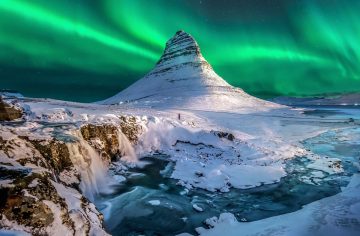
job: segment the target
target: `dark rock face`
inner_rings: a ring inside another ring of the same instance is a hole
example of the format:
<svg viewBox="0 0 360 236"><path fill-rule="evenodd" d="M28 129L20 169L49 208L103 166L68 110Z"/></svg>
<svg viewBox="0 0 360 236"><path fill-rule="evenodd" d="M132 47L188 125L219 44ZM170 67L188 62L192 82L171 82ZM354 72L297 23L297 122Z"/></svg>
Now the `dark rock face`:
<svg viewBox="0 0 360 236"><path fill-rule="evenodd" d="M225 138L229 140L230 141L234 141L235 137L233 134L227 132L219 131L213 131L214 134L220 138Z"/></svg>
<svg viewBox="0 0 360 236"><path fill-rule="evenodd" d="M1 95L0 97L0 121L9 121L21 118L23 115L23 111L9 104L8 104L2 100Z"/></svg>
<svg viewBox="0 0 360 236"><path fill-rule="evenodd" d="M131 143L136 144L138 140L138 138L142 131L142 127L141 126L137 124L137 121L135 117L131 116L121 116L120 119L120 126L121 130L126 137L128 138Z"/></svg>
<svg viewBox="0 0 360 236"><path fill-rule="evenodd" d="M22 137L18 136L18 138L23 140L23 142L19 142L20 140L11 139L9 140L4 140L1 136L0 139L0 150L2 150L6 156L10 157L11 158L16 158L18 163L19 163L24 166L28 163L36 165L43 167L47 167L46 162L41 155L36 154L36 150L33 145L29 142L27 138ZM22 144L31 149L32 149L32 151L28 153L27 151L26 153L27 158L20 158L16 157L16 151L21 148L21 144Z"/></svg>
<svg viewBox="0 0 360 236"><path fill-rule="evenodd" d="M175 71L184 67L196 68L200 70L207 69L212 70L212 68L208 62L204 59L202 55L198 44L193 37L184 31L180 30L166 43L166 47L163 54L157 64L154 70L146 76L155 75L160 75L167 72Z"/></svg>
<svg viewBox="0 0 360 236"><path fill-rule="evenodd" d="M17 193L13 193L12 195L7 198L7 201L2 213L10 220L18 222L18 223L26 226L30 226L34 228L40 228L45 227L52 223L54 219L53 215L50 209L44 203L35 201L35 199L30 197L19 195Z"/></svg>
<svg viewBox="0 0 360 236"><path fill-rule="evenodd" d="M158 62L157 65L159 65L163 64L168 61L173 60L180 57L188 55L201 56L200 49L197 43L194 38L185 32L183 31L179 31L166 43L166 47L162 56Z"/></svg>
<svg viewBox="0 0 360 236"><path fill-rule="evenodd" d="M129 116L131 117L124 116L120 116L120 127L117 127L114 125L107 124L103 125L88 124L84 125L80 128L81 133L84 139L93 147L99 152L103 159L109 162L113 160L122 155L119 151L119 144L118 135L119 129L128 139L132 143L136 143L141 132L141 126L138 125L135 117Z"/></svg>
<svg viewBox="0 0 360 236"><path fill-rule="evenodd" d="M115 158L115 156L119 154L118 151L119 144L117 135L118 130L116 126L105 124L107 125L102 125L86 124L80 128L81 133L84 139L99 152L102 158L108 162Z"/></svg>
<svg viewBox="0 0 360 236"><path fill-rule="evenodd" d="M0 206L0 213L9 220L14 221L21 225L31 228L33 233L42 235L46 232L43 231L45 227L49 226L54 220L54 216L50 208L43 201L50 201L58 206L61 210L61 216L64 224L69 226L70 228L74 228L74 227L67 210L66 204L62 198L58 194L56 190L49 181L50 176L33 173L23 177L18 176L12 183L13 187L2 189L2 195L7 197L2 199L2 203ZM36 180L36 184L30 185Z"/></svg>
<svg viewBox="0 0 360 236"><path fill-rule="evenodd" d="M8 220L13 221L20 225L31 228L34 235L45 235L44 229L52 223L55 217L49 206L43 201L49 201L57 205L61 210L63 223L74 229L66 205L65 200L59 196L56 190L50 181L56 181L56 176L65 169L73 166L69 157L69 152L64 143L56 140L31 140L27 137L21 137L17 136L16 139L5 140L0 137L0 148L8 157L16 159L24 168L15 169L11 164L1 163L0 170L0 179L12 180L10 185L4 188L0 188L0 221L4 216ZM29 164L45 168L51 172L34 173L31 168L26 168L25 164ZM13 152L18 153L23 145L33 152L23 151L25 158L20 159L16 156L13 156ZM31 183L36 179L36 184Z"/></svg>
<svg viewBox="0 0 360 236"><path fill-rule="evenodd" d="M48 142L44 142L43 140L32 140L30 141L34 146L41 154L52 168L57 175L64 170L69 168L73 166L72 162L71 161L69 151L65 143L54 139Z"/></svg>

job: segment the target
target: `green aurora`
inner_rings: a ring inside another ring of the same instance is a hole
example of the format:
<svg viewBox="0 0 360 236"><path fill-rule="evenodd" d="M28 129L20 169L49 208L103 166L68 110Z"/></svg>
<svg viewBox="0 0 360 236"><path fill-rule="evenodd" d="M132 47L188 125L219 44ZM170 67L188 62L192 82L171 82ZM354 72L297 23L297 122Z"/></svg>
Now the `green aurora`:
<svg viewBox="0 0 360 236"><path fill-rule="evenodd" d="M356 0L341 1L336 0L194 0L53 0L0 0L0 88L18 90L27 96L56 98L79 101L95 101L111 96L140 78L152 68L161 55L166 42L178 29L182 29L193 35L198 42L205 57L214 68L216 72L231 84L242 88L251 94L262 97L283 95L302 96L351 92L360 92L360 1Z"/></svg>

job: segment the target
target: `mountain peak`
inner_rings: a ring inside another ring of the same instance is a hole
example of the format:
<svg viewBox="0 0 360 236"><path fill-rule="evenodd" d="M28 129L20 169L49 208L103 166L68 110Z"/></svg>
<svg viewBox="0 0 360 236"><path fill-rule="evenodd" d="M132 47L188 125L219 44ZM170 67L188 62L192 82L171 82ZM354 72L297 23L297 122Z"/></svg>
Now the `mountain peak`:
<svg viewBox="0 0 360 236"><path fill-rule="evenodd" d="M203 57L200 51L199 45L193 37L189 34L182 30L180 30L175 33L175 35L167 41L165 49L163 54L157 64L154 71L152 71L156 73L158 68L162 72L167 69L174 68L174 67L190 65L190 66L211 68L210 66Z"/></svg>
<svg viewBox="0 0 360 236"><path fill-rule="evenodd" d="M185 53L199 55L200 55L200 49L197 43L193 37L189 34L182 30L178 30L175 35L167 41L163 56L162 57L166 56L170 54L177 56L185 55L183 54Z"/></svg>

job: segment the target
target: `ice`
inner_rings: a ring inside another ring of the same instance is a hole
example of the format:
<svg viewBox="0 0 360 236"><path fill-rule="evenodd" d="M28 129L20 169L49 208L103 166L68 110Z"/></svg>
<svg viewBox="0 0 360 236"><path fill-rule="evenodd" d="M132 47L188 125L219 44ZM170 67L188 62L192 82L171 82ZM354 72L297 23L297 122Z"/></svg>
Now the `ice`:
<svg viewBox="0 0 360 236"><path fill-rule="evenodd" d="M156 206L160 205L161 202L158 200L152 200L148 201L148 203L154 206Z"/></svg>
<svg viewBox="0 0 360 236"><path fill-rule="evenodd" d="M8 230L0 229L0 235L5 236L30 236L30 234L25 232L14 230Z"/></svg>
<svg viewBox="0 0 360 236"><path fill-rule="evenodd" d="M201 207L196 204L193 204L192 206L194 209L195 210L199 212L205 211L201 208Z"/></svg>
<svg viewBox="0 0 360 236"><path fill-rule="evenodd" d="M119 175L114 175L113 178L119 183L125 182L126 180L127 179L123 176Z"/></svg>

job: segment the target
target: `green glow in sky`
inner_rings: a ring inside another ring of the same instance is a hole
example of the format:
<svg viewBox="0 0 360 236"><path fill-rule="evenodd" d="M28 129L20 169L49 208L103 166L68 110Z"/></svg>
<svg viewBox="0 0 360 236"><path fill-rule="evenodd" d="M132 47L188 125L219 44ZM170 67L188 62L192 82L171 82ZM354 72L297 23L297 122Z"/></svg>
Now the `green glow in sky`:
<svg viewBox="0 0 360 236"><path fill-rule="evenodd" d="M128 86L148 72L160 57L166 42L178 29L183 29L193 35L198 42L205 57L219 74L230 83L258 96L295 95L300 96L360 91L360 47L358 43L360 36L360 1L309 0L227 0L226 2L213 0L104 0L52 1L0 0L0 87L19 90L29 96L43 96L83 101L92 101L108 97Z"/></svg>

